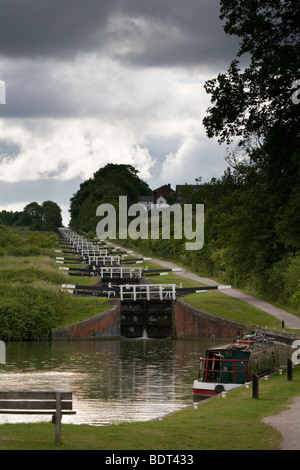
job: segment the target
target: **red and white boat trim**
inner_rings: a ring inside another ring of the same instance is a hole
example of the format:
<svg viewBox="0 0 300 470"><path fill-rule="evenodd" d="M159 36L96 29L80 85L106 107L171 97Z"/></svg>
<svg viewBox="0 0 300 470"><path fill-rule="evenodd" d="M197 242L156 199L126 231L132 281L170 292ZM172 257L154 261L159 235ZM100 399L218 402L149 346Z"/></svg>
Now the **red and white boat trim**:
<svg viewBox="0 0 300 470"><path fill-rule="evenodd" d="M195 380L193 384L193 394L199 396L213 396L218 394L224 391L226 392L236 388L241 387L241 384L222 383L216 382L206 382Z"/></svg>

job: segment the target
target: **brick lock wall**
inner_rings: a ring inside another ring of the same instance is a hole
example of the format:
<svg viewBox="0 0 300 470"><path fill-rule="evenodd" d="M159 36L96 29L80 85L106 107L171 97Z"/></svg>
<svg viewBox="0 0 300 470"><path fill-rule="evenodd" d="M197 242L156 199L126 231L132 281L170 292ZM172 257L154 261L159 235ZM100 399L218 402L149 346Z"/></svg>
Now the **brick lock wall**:
<svg viewBox="0 0 300 470"><path fill-rule="evenodd" d="M51 334L52 339L91 339L120 338L120 304L114 306L109 310L77 323L63 328L53 329Z"/></svg>
<svg viewBox="0 0 300 470"><path fill-rule="evenodd" d="M188 304L183 299L177 299L174 305L174 317L175 329L174 333L177 338L209 338L213 337L220 338L233 338L238 334L243 335L244 333L245 325L220 318L198 309Z"/></svg>

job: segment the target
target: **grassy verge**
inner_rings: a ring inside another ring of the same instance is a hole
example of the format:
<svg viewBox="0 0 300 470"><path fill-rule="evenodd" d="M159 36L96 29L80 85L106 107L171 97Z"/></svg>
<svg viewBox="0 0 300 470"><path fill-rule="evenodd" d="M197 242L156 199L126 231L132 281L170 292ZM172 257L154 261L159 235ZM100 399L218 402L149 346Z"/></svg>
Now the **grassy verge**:
<svg viewBox="0 0 300 470"><path fill-rule="evenodd" d="M95 427L84 425L62 424L62 450L276 450L280 449L281 434L272 427L262 422L263 418L284 411L292 402L292 397L299 396L300 374L299 365L293 369L293 380L288 382L284 371L283 375L275 374L270 376L268 381L260 380L259 389L259 399L253 399L251 387L247 389L243 387L227 394L226 399L220 396L200 403L197 408L191 407L179 412L171 414L160 420ZM4 424L0 426L0 449L14 450L23 449L41 450L46 449L58 449L54 444L54 426L49 423L39 423L35 424Z"/></svg>
<svg viewBox="0 0 300 470"><path fill-rule="evenodd" d="M281 321L269 314L240 300L228 296L219 291L213 291L211 290L206 292L186 295L184 298L186 302L199 309L215 315L249 325L254 325L262 328L282 330ZM176 284L177 287L182 283L182 287L192 287L205 286L198 282L171 272L164 276L155 276L150 278L152 283ZM147 261L140 266L147 266L149 270L154 269L163 269L161 266L149 261Z"/></svg>
<svg viewBox="0 0 300 470"><path fill-rule="evenodd" d="M107 299L97 298L75 298L70 293L61 292L61 285L66 283L73 284L86 284L90 285L96 280L92 278L67 276L65 272L60 270L55 258L57 254L54 250L59 248L57 236L53 233L31 232L27 230L0 228L0 244L1 248L0 255L0 340L31 340L48 339L52 328L65 326L92 316L107 309L108 304Z"/></svg>
<svg viewBox="0 0 300 470"><path fill-rule="evenodd" d="M66 293L64 311L64 315L62 319L57 323L56 327L62 327L70 325L86 319L106 310L109 306L108 299L104 298L73 297L70 293L68 297Z"/></svg>
<svg viewBox="0 0 300 470"><path fill-rule="evenodd" d="M163 258L160 254L155 253L151 250L144 247L142 248L145 250L142 255L146 256L153 257L162 261L167 261L175 263L177 265L194 273L200 277L208 277L213 280L220 283L224 283L224 279L209 275L208 274L197 269L193 269L188 265L171 255L167 259ZM270 303L272 305L296 316L300 316L300 310L293 306L289 304L275 301L271 298L262 295L257 292L252 286L246 286L239 290L242 290L245 293L253 296ZM128 248L135 250L141 254L141 249L138 245L136 248L131 240ZM233 287L238 290L240 289L233 285ZM202 268L199 266L200 270Z"/></svg>
<svg viewBox="0 0 300 470"><path fill-rule="evenodd" d="M218 291L213 291L200 294L192 294L185 296L184 300L195 307L218 316L236 321L248 325L255 325L264 328L282 330L281 321L261 310L237 299L228 296Z"/></svg>

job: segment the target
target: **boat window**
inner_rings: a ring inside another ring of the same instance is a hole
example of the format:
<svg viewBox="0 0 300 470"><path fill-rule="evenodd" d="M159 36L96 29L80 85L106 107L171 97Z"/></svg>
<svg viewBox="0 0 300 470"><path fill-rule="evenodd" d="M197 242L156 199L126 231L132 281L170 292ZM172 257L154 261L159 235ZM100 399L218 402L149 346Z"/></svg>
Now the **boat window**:
<svg viewBox="0 0 300 470"><path fill-rule="evenodd" d="M206 363L205 380L205 381L209 382L213 381L217 381L219 378L220 369L223 357L221 353L219 352L214 351L209 353L208 358Z"/></svg>

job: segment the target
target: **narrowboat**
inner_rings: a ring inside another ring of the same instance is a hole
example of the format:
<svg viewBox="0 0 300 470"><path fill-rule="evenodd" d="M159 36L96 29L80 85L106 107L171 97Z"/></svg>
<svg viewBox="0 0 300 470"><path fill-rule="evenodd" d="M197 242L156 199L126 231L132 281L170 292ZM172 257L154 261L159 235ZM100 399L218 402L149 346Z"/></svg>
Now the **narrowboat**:
<svg viewBox="0 0 300 470"><path fill-rule="evenodd" d="M279 368L279 363L278 352L276 346L272 340L274 338L268 338L262 335L247 335L242 338L234 339L231 343L212 347L206 351L205 357L200 359L198 378L193 384L193 392L194 396L205 397L213 396L224 391L229 391L242 385L247 382L251 382L253 372L258 376L265 375Z"/></svg>

